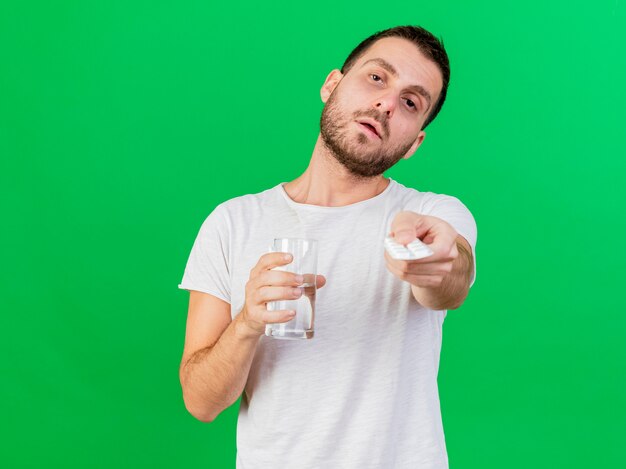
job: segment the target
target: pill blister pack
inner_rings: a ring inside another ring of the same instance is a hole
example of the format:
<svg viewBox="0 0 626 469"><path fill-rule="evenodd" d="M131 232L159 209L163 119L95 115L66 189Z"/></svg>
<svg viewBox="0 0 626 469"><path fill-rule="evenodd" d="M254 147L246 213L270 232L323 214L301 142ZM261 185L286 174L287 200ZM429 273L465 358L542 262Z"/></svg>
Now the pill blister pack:
<svg viewBox="0 0 626 469"><path fill-rule="evenodd" d="M421 240L416 239L405 246L397 242L391 237L385 237L384 244L385 248L391 257L400 260L415 260L427 257L433 254L433 251L425 244Z"/></svg>

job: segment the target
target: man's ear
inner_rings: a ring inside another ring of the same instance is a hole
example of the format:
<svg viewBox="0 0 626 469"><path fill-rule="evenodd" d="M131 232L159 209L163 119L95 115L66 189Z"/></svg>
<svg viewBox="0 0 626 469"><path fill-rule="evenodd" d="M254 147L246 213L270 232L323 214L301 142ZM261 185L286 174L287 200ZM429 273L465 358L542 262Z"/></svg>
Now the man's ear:
<svg viewBox="0 0 626 469"><path fill-rule="evenodd" d="M340 70L335 69L330 72L325 81L320 91L322 102L326 103L326 102L331 94L343 77L343 75Z"/></svg>
<svg viewBox="0 0 626 469"><path fill-rule="evenodd" d="M416 139L410 148L405 155L401 158L403 159L407 159L411 157L416 151L422 143L425 138L426 134L423 130L418 133L418 135Z"/></svg>

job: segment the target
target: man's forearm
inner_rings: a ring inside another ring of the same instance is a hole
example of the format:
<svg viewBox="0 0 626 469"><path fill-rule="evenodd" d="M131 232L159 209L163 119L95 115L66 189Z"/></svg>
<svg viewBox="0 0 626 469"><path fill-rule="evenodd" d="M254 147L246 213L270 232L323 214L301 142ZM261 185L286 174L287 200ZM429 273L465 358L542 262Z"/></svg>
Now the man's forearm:
<svg viewBox="0 0 626 469"><path fill-rule="evenodd" d="M414 298L423 306L434 310L455 309L461 306L468 293L473 264L472 253L461 243L457 241L457 246L459 254L453 263L452 269L450 273L444 276L440 285L436 287L418 287L412 284L411 288Z"/></svg>
<svg viewBox="0 0 626 469"><path fill-rule="evenodd" d="M241 323L239 314L228 326L214 345L200 350L193 354L182 366L180 373L180 377L185 405L191 414L202 421L209 422L215 419L219 413L236 401L243 391L260 336L255 336Z"/></svg>

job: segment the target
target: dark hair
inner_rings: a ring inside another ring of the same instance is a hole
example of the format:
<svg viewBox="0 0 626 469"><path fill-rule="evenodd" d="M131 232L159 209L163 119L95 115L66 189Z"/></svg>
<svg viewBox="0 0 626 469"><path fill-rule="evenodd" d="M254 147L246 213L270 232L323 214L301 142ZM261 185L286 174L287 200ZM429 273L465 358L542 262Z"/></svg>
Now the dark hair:
<svg viewBox="0 0 626 469"><path fill-rule="evenodd" d="M438 114L445 100L450 77L450 71L449 60L443 44L442 40L436 38L433 34L421 27L417 26L399 26L380 31L362 41L349 55L342 66L341 73L345 75L355 63L367 50L373 43L380 39L388 37L398 37L406 39L414 43L423 54L429 59L436 63L441 72L443 80L443 86L439 97L432 109L423 126L424 129Z"/></svg>

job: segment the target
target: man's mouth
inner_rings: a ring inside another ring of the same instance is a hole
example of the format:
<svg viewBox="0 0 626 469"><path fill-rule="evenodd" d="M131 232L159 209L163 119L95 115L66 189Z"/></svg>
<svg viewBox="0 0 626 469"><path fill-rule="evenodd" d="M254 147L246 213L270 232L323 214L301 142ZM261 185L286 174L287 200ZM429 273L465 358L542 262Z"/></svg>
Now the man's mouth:
<svg viewBox="0 0 626 469"><path fill-rule="evenodd" d="M381 139L380 135L376 129L373 125L366 122L358 122L358 123L362 128L366 129L367 132L380 139Z"/></svg>

